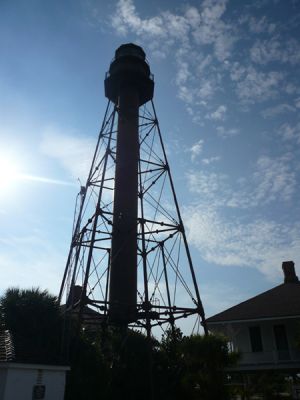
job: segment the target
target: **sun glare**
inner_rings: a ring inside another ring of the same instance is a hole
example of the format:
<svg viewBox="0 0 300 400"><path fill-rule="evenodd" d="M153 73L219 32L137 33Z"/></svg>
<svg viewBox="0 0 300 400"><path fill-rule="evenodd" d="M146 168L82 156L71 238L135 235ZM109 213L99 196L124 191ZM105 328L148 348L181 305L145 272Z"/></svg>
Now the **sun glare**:
<svg viewBox="0 0 300 400"><path fill-rule="evenodd" d="M2 154L0 154L0 189L1 191L9 189L15 182L16 179L18 178L19 172L17 164L14 158L9 156L6 156Z"/></svg>

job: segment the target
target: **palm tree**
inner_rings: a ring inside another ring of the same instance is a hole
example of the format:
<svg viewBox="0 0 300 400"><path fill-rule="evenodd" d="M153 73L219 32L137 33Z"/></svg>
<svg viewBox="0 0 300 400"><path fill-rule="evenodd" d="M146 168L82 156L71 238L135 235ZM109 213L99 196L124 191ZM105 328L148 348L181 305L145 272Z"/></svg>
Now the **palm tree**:
<svg viewBox="0 0 300 400"><path fill-rule="evenodd" d="M52 363L57 363L60 359L60 340L62 328L59 307L56 297L51 295L46 290L42 291L37 288L28 289L10 288L5 293L0 299L0 328L9 330L12 336L15 348L15 353L16 361L23 362Z"/></svg>

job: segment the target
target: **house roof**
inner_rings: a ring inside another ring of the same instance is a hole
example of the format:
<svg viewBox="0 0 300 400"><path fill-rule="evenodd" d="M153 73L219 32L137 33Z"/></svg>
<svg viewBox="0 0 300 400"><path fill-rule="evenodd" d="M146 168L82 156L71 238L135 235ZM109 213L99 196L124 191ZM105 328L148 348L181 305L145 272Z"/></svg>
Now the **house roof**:
<svg viewBox="0 0 300 400"><path fill-rule="evenodd" d="M211 317L206 320L207 324L214 323L242 320L288 317L300 316L300 283L296 276L290 281L284 269L285 275L285 283L284 283L230 308Z"/></svg>

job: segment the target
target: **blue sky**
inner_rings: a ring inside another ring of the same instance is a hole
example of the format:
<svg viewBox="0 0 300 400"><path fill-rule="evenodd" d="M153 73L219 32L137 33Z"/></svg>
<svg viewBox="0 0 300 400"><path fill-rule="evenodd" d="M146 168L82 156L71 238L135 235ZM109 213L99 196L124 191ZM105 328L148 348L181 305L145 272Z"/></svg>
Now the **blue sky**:
<svg viewBox="0 0 300 400"><path fill-rule="evenodd" d="M191 248L195 268L206 313L210 315L282 282L281 263L285 260L293 260L300 275L300 204L299 199L300 153L300 87L299 83L300 45L300 0L285 0L237 1L233 0L175 1L152 1L124 0L107 2L99 0L57 1L17 1L0 3L0 42L1 52L0 75L0 241L1 293L9 286L39 286L57 294L62 276L70 241L75 198L79 188L79 181L84 182L106 106L103 88L103 80L115 50L121 43L134 42L144 47L155 79L155 103Z"/></svg>

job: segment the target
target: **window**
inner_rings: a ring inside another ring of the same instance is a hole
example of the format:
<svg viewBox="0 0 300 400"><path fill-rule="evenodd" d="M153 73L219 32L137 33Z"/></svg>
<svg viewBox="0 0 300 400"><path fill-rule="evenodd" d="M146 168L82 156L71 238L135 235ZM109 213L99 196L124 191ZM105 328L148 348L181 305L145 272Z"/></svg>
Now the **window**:
<svg viewBox="0 0 300 400"><path fill-rule="evenodd" d="M262 352L263 350L262 340L260 327L259 326L255 326L253 327L249 327L249 330L250 340L252 352Z"/></svg>
<svg viewBox="0 0 300 400"><path fill-rule="evenodd" d="M232 341L228 341L227 344L228 352L230 353L234 352L234 346Z"/></svg>
<svg viewBox="0 0 300 400"><path fill-rule="evenodd" d="M278 354L278 358L279 360L290 359L289 349L285 326L283 325L274 325L273 330L274 331L275 343Z"/></svg>

